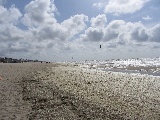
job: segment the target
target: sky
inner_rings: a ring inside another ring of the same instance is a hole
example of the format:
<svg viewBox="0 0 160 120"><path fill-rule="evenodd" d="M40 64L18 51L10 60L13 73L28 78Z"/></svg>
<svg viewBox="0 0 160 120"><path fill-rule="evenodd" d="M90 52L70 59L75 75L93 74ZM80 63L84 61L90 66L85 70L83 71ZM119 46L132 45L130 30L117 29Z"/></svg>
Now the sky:
<svg viewBox="0 0 160 120"><path fill-rule="evenodd" d="M123 59L132 58L147 58L160 57L160 13L159 15L160 7L160 0L0 0L0 57L6 57L30 59L34 59L57 62L60 61L71 61L94 60Z"/></svg>

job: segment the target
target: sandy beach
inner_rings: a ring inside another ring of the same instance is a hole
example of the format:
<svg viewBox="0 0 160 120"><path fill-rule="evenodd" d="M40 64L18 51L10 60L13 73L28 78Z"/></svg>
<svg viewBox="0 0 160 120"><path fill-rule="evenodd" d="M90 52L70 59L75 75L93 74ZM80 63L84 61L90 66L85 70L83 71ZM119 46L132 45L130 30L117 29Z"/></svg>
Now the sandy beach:
<svg viewBox="0 0 160 120"><path fill-rule="evenodd" d="M17 64L9 63L0 63L0 74L1 78L0 83L0 120L27 120L29 119L28 116L30 113L32 109L31 108L31 104L28 102L23 100L23 95L22 93L23 89L21 86L22 80L24 77L26 78L30 76L32 72L43 69L49 64L31 63L15 63Z"/></svg>
<svg viewBox="0 0 160 120"><path fill-rule="evenodd" d="M42 120L101 120L114 119L121 120L126 119L153 120L158 120L160 117L160 78L152 76L147 75L133 74L117 73L101 71L80 68L80 67L67 64L37 64L28 63L24 64L0 64L0 76L3 78L0 81L0 101L2 105L0 108L0 119L14 119L21 120L19 119Z"/></svg>

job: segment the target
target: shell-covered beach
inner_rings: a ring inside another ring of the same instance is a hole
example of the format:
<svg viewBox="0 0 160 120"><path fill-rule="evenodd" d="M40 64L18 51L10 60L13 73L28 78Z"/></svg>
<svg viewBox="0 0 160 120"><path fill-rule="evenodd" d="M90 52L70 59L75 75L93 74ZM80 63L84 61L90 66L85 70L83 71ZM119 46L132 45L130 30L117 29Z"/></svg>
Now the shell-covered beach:
<svg viewBox="0 0 160 120"><path fill-rule="evenodd" d="M1 64L1 73L3 80L0 81L1 86L6 86L1 88L1 97L5 92L4 90L8 88L8 93L11 93L7 98L7 95L9 94L3 95L6 100L1 100L3 107L1 107L1 114L0 118L7 117L13 118L13 116L17 119L45 120L93 120L122 119L157 120L160 118L160 77L145 75L134 73L133 74L104 71L93 69L82 68L71 64L42 64L25 64L7 65L5 66ZM18 77L12 79L8 77L7 79L7 74L11 76L13 73L17 75ZM15 104L17 102L17 106L15 105L13 110L12 106ZM7 100L11 98L12 95L13 100ZM9 102L11 106L6 106ZM14 84L8 87L10 83ZM15 84L18 82L20 84ZM23 75L20 73L23 72ZM17 88L14 86L18 86ZM6 114L11 113L8 115Z"/></svg>

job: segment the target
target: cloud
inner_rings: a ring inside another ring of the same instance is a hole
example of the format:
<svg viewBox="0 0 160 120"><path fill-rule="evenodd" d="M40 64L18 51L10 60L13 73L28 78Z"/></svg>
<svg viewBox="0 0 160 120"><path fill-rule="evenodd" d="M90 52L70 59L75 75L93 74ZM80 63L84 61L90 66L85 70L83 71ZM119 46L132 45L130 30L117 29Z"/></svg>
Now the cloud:
<svg viewBox="0 0 160 120"><path fill-rule="evenodd" d="M46 46L47 48L51 48L55 45L54 44L50 42L49 43L48 42Z"/></svg>
<svg viewBox="0 0 160 120"><path fill-rule="evenodd" d="M6 0L0 0L0 5L4 5L6 2Z"/></svg>
<svg viewBox="0 0 160 120"><path fill-rule="evenodd" d="M65 20L61 23L57 23L57 21L54 16L54 15L57 10L53 0L34 0L36 1L31 1L25 8L25 13L23 18L23 22L30 30L35 38L35 40L40 41L50 40L59 41L64 41L69 39L73 37L80 32L85 29L86 25L85 22L88 21L88 17L82 14L80 15L75 15L70 17L69 19Z"/></svg>
<svg viewBox="0 0 160 120"><path fill-rule="evenodd" d="M15 5L13 5L8 9L0 5L0 24L8 23L12 23L16 24L19 19L22 15L18 8L15 7Z"/></svg>
<svg viewBox="0 0 160 120"><path fill-rule="evenodd" d="M139 42L139 43L146 42L160 42L160 35L159 33L160 29L160 25L157 25L151 28L147 28L140 22L131 23L133 22L127 22L123 20L114 20L107 24L105 22L106 20L104 15L98 15L97 17L91 18L91 26L85 30L85 33L80 35L80 40L83 41L103 42L113 41L120 45L126 45L124 44Z"/></svg>
<svg viewBox="0 0 160 120"><path fill-rule="evenodd" d="M156 42L160 42L160 31L159 33L160 29L160 24L155 25L153 28L152 28L149 30L150 34L150 41Z"/></svg>
<svg viewBox="0 0 160 120"><path fill-rule="evenodd" d="M145 42L149 40L149 33L147 29L148 28L145 28L143 24L139 23L138 23L136 24L135 25L135 26L132 30L130 34L131 35L131 39L135 40L139 42Z"/></svg>
<svg viewBox="0 0 160 120"><path fill-rule="evenodd" d="M103 40L104 41L109 41L117 38L119 34L125 32L126 30L125 23L126 25L125 21L121 20L115 20L111 22L107 25L107 26L104 31L105 32L104 35L105 33Z"/></svg>
<svg viewBox="0 0 160 120"><path fill-rule="evenodd" d="M91 21L91 26L93 27L97 27L102 28L100 27L105 27L107 22L107 19L105 14L100 14L102 15L99 15L95 17L91 18L90 23Z"/></svg>
<svg viewBox="0 0 160 120"><path fill-rule="evenodd" d="M16 26L18 24L19 20L22 16L22 15L18 8L15 7L15 5L13 5L8 9L0 5L0 43L1 41L0 48L0 55L4 55L3 56L10 53L17 52L21 52L26 50L23 49L18 47L22 47L23 46L16 47L15 44L19 44L19 42L24 40L24 41L27 39L23 39L27 36L27 32L24 31L20 29Z"/></svg>
<svg viewBox="0 0 160 120"><path fill-rule="evenodd" d="M93 3L92 7L99 8L97 9L102 9L104 7L104 3L98 2L100 3Z"/></svg>
<svg viewBox="0 0 160 120"><path fill-rule="evenodd" d="M103 24L98 25L94 23L103 23L105 22L97 22L95 18L93 18L91 20L91 27L90 27L84 32L86 33L81 35L81 40L84 41L102 41L106 42L111 40L118 39L118 36L123 33L127 32L127 30L130 29L126 27L126 22L122 20L115 20L111 22L107 25ZM102 21L100 20L104 21L104 17L100 17L98 15L96 18L102 18L97 20L100 21ZM128 27L130 26L128 25L127 25ZM94 19L94 22L93 21Z"/></svg>
<svg viewBox="0 0 160 120"><path fill-rule="evenodd" d="M39 43L34 41L32 42L25 41L21 41L19 42L8 42L8 43L4 45L0 45L0 53L1 55L2 51L4 56L19 55L18 53L21 53L20 56L33 56L37 55L35 56L39 55L41 56L42 54L42 56L45 54L43 53L47 51L54 46L54 44L50 42L39 42Z"/></svg>
<svg viewBox="0 0 160 120"><path fill-rule="evenodd" d="M116 48L117 46L117 44L112 42L110 43L108 43L106 47L112 49Z"/></svg>
<svg viewBox="0 0 160 120"><path fill-rule="evenodd" d="M9 43L7 49L9 53L13 53L22 52L29 52L29 49L31 49L31 47L28 43L24 43L19 42L15 43Z"/></svg>
<svg viewBox="0 0 160 120"><path fill-rule="evenodd" d="M40 54L40 51L43 52L48 49L52 49L56 51L60 51L58 50L62 49L56 46L61 46L60 42L61 43L69 40L76 35L83 31L87 27L86 23L88 20L88 16L87 16L83 14L71 16L70 18L65 20L61 23L57 23L56 18L55 20L54 14L56 10L56 8L54 4L54 1L46 0L34 0L27 4L25 8L25 12L22 18L22 16L22 15L18 9L14 5L9 8L10 9L5 8L2 6L0 6L0 29L0 42L2 42L0 45L0 54L7 55L20 52L23 52L31 54ZM16 24L18 21L23 23L28 28L25 30L21 28L20 28L18 24ZM64 46L65 51L66 50L70 50L70 46ZM18 20L22 19L22 21ZM25 44L27 45L29 46L25 46ZM54 48L57 47L56 49Z"/></svg>
<svg viewBox="0 0 160 120"><path fill-rule="evenodd" d="M31 29L32 32L35 39L35 40L40 41L47 41L51 40L56 41L65 41L68 37L70 35L67 35L67 31L58 24L55 24L50 26L48 25L44 26L33 29Z"/></svg>
<svg viewBox="0 0 160 120"><path fill-rule="evenodd" d="M134 13L142 8L145 4L145 3L149 1L150 0L109 0L109 1L105 8L104 12L107 13L122 14Z"/></svg>
<svg viewBox="0 0 160 120"><path fill-rule="evenodd" d="M151 20L152 19L148 14L146 17L142 17L142 19L148 21L146 20Z"/></svg>
<svg viewBox="0 0 160 120"><path fill-rule="evenodd" d="M103 31L105 28L107 21L106 15L104 14L100 14L102 15L99 15L95 17L91 18L90 23L91 21L91 27L89 27L86 31L85 29L85 34L83 34L80 36L82 41L96 41L94 42L98 41L102 41L104 35L104 31Z"/></svg>
<svg viewBox="0 0 160 120"><path fill-rule="evenodd" d="M160 44L156 45L154 45L153 44L152 49L160 49Z"/></svg>
<svg viewBox="0 0 160 120"><path fill-rule="evenodd" d="M89 27L85 32L85 34L81 35L81 39L83 39L83 41L96 41L94 42L101 41L103 39L103 35L104 35L103 31L100 29L95 28L91 27Z"/></svg>
<svg viewBox="0 0 160 120"><path fill-rule="evenodd" d="M53 0L34 0L36 1L31 1L25 8L25 13L23 19L22 17L24 25L26 25L34 36L34 40L39 41L63 41L68 40L76 35L86 28L86 23L84 22L88 21L88 16L82 14L80 15L76 15L72 16L68 19L65 20L61 23L57 23L57 21L54 16L54 15L57 10Z"/></svg>
<svg viewBox="0 0 160 120"><path fill-rule="evenodd" d="M60 23L56 20L55 15L57 11L53 0L35 0L26 5L23 15L14 5L9 8L6 8L0 5L0 55L8 55L6 56L15 55L20 55L17 53L21 53L21 55L34 56L40 56L44 59L44 56L49 54L50 56L55 55L63 57L66 53L71 55L70 56L69 60L73 55L77 56L78 53L80 59L86 56L81 53L85 52L90 54L89 56L94 59L94 54L104 53L108 50L114 50L114 48L124 47L124 45L129 47L133 45L137 48L136 44L141 46L145 43L151 44L154 43L157 45L155 48L159 45L155 43L160 43L160 33L159 35L160 28L159 24L152 27L153 28L146 27L140 22L129 22L122 20L113 20L110 22L107 21L107 14L100 14L88 20L88 16L84 15L85 14L74 15ZM124 4L128 5L130 1L123 3L121 3L125 1L119 0L120 4ZM124 14L123 11L116 12L116 9L113 13ZM103 45L102 49L99 50L99 44ZM26 26L24 29L22 23ZM133 0L132 3L136 3ZM66 59L68 56L66 54Z"/></svg>
<svg viewBox="0 0 160 120"><path fill-rule="evenodd" d="M77 34L83 30L87 27L85 23L87 20L88 22L88 16L87 16L83 14L79 15L72 16L68 19L63 21L61 24L62 27L67 29L68 32L72 37Z"/></svg>
<svg viewBox="0 0 160 120"><path fill-rule="evenodd" d="M37 26L45 24L52 24L56 22L56 19L54 18L54 14L57 10L56 6L54 5L54 1L52 0L35 0L33 1L32 1L28 4L25 6L25 12L23 20L23 22L25 25L30 27Z"/></svg>
<svg viewBox="0 0 160 120"><path fill-rule="evenodd" d="M77 15L73 16L66 20L61 23L62 24L56 23L52 24L48 25L48 24L40 26L38 26L35 28L31 28L30 31L31 31L33 35L35 40L40 41L52 41L56 42L69 40L70 39L75 36L75 35L79 33L86 28L86 24L85 23L88 19L88 17L82 14L81 15Z"/></svg>
<svg viewBox="0 0 160 120"><path fill-rule="evenodd" d="M121 20L115 20L111 22L107 25L105 23L106 19L105 21L104 16L103 17L99 17L100 15L95 18L92 18L91 21L91 27L90 27L84 32L86 33L81 35L81 40L84 41L104 41L106 42L112 40L117 39L119 35L120 34L128 30L126 26L126 25L125 21ZM96 18L102 18L104 19L100 19L103 21L99 21L101 20Z"/></svg>
<svg viewBox="0 0 160 120"><path fill-rule="evenodd" d="M118 36L117 44L122 45L127 45L125 44L129 43L130 36L129 33L120 33Z"/></svg>
<svg viewBox="0 0 160 120"><path fill-rule="evenodd" d="M26 40L26 38L29 38L29 32L24 31L20 29L12 24L0 24L0 29L1 27L0 32L0 41L3 42L13 41Z"/></svg>
<svg viewBox="0 0 160 120"><path fill-rule="evenodd" d="M33 50L33 47L30 43L26 42L10 42L12 41L8 42L4 44L5 43L1 44L0 45L0 55L4 56L8 56L13 55L13 54L18 55L17 53L21 53L21 56L23 54L27 54L27 53L31 54Z"/></svg>

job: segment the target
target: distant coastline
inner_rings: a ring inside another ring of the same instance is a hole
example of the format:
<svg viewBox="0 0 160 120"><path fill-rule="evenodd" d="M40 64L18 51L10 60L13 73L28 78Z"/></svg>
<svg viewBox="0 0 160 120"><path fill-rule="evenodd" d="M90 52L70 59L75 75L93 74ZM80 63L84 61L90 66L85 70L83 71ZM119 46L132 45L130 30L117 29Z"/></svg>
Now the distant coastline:
<svg viewBox="0 0 160 120"><path fill-rule="evenodd" d="M36 62L45 63L49 63L51 62L43 61L35 60L25 59L21 59L23 58L19 59L12 58L4 57L0 57L0 63L19 63L32 62Z"/></svg>

